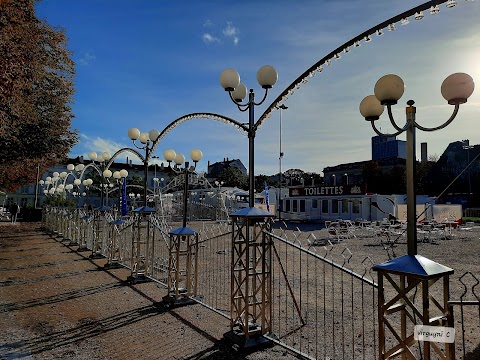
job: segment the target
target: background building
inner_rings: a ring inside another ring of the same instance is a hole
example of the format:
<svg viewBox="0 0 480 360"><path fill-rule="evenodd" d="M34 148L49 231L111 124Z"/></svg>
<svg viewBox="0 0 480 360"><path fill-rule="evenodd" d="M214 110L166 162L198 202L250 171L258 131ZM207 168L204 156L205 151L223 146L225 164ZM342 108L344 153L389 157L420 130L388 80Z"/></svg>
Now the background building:
<svg viewBox="0 0 480 360"><path fill-rule="evenodd" d="M396 137L389 137L375 136L371 138L372 160L378 160L388 158L397 158L406 159L406 141L401 140L397 140Z"/></svg>
<svg viewBox="0 0 480 360"><path fill-rule="evenodd" d="M233 159L229 160L228 158L224 158L224 160L220 162L218 162L211 164L208 161L207 177L210 178L218 178L222 171L228 168L236 168L240 170L242 174L247 174L247 170L243 163L238 159Z"/></svg>

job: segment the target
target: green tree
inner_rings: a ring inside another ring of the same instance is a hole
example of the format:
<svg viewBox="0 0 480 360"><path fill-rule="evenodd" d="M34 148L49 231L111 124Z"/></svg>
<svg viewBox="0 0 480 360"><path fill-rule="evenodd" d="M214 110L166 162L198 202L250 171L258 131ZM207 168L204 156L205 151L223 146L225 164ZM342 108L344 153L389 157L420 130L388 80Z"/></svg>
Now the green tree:
<svg viewBox="0 0 480 360"><path fill-rule="evenodd" d="M398 166L394 166L386 175L383 182L382 193L385 194L402 194L406 193L406 173L405 168Z"/></svg>
<svg viewBox="0 0 480 360"><path fill-rule="evenodd" d="M417 194L425 194L433 196L436 196L435 192L433 174L433 168L436 163L428 161L424 163L418 163L416 166L416 179L417 181L416 186L416 190Z"/></svg>
<svg viewBox="0 0 480 360"><path fill-rule="evenodd" d="M309 186L312 185L318 185L322 184L323 180L322 175L314 172L307 172L304 174L305 184Z"/></svg>
<svg viewBox="0 0 480 360"><path fill-rule="evenodd" d="M243 189L248 189L248 176L242 173L238 168L232 167L228 167L221 172L218 177L218 181L224 181L224 186L237 187Z"/></svg>
<svg viewBox="0 0 480 360"><path fill-rule="evenodd" d="M144 185L143 178L141 175L137 174L133 174L131 178L130 184L133 185L137 185L142 186Z"/></svg>
<svg viewBox="0 0 480 360"><path fill-rule="evenodd" d="M73 116L70 105L73 101L74 87L74 63L71 58L71 52L67 48L67 38L63 29L51 26L36 17L34 7L37 0L2 0L0 4L0 183L0 189L14 190L23 184L35 182L36 172L32 170L35 164L40 164L40 172L44 171L51 165L65 158L73 145L78 141L77 132L70 129Z"/></svg>
<svg viewBox="0 0 480 360"><path fill-rule="evenodd" d="M269 188L278 185L278 181L272 181L269 176L262 174L255 176L255 188L257 192L257 193L261 193L265 188L265 182L266 182Z"/></svg>
<svg viewBox="0 0 480 360"><path fill-rule="evenodd" d="M303 170L299 169L289 169L283 173L283 178L286 180L287 184L292 186L295 185L301 185L305 180L305 173Z"/></svg>
<svg viewBox="0 0 480 360"><path fill-rule="evenodd" d="M368 162L363 166L362 172L362 177L367 185L367 191L375 193L381 193L382 182L383 172L380 170L378 162L373 160Z"/></svg>
<svg viewBox="0 0 480 360"><path fill-rule="evenodd" d="M92 179L93 183L89 190L89 195L101 196L101 190L102 185L101 185L104 180L103 175L102 177L95 167L90 167L85 171L84 175L84 179Z"/></svg>

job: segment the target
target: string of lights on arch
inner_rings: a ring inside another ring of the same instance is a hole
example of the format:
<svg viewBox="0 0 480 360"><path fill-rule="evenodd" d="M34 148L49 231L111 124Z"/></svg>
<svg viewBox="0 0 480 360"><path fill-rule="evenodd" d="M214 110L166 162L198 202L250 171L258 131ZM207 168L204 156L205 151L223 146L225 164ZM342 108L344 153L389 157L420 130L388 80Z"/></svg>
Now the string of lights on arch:
<svg viewBox="0 0 480 360"><path fill-rule="evenodd" d="M374 36L380 36L386 32L391 32L397 30L397 25L404 26L408 25L412 16L415 21L422 20L426 14L435 15L441 11L440 5L444 4L447 9L457 6L457 0L433 0L420 5L395 16L367 30L338 47L334 50L315 63L292 82L271 104L260 117L255 125L257 129L272 115L272 111L278 110L281 105L297 90L317 74L323 72L326 67L332 65L333 61L340 59L342 54L347 54L354 48L361 46L362 42L367 43L371 42ZM466 2L472 2L475 0L463 0Z"/></svg>

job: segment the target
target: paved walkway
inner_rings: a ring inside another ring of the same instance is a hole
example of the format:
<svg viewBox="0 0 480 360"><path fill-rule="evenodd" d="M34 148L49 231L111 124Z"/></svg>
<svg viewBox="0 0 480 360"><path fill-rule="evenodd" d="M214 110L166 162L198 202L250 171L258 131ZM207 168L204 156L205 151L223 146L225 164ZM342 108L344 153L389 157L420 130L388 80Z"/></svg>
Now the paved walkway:
<svg viewBox="0 0 480 360"><path fill-rule="evenodd" d="M90 260L87 253L78 253L65 242L48 236L41 231L38 223L21 223L14 224L0 223L0 347L0 359L158 359L291 359L296 358L278 346L248 354L237 353L222 339L223 333L229 330L228 320L199 305L194 305L170 310L153 305L166 294L166 290L153 282L133 285L124 282L130 272L126 269L104 270L105 259Z"/></svg>

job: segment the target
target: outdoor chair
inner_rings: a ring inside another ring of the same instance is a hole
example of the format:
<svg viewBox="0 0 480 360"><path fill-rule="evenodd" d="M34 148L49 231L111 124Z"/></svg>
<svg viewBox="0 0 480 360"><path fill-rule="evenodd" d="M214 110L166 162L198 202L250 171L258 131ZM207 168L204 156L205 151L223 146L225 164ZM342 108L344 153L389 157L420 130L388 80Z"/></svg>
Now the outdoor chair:
<svg viewBox="0 0 480 360"><path fill-rule="evenodd" d="M350 230L345 226L341 226L339 222L332 222L328 228L327 229L329 236L329 240L339 242L343 240L350 239L351 237Z"/></svg>
<svg viewBox="0 0 480 360"><path fill-rule="evenodd" d="M0 211L0 221L10 221L10 214L7 212Z"/></svg>

